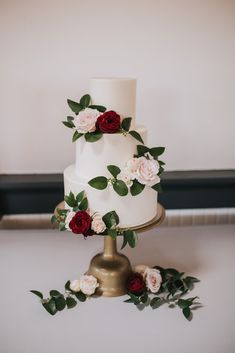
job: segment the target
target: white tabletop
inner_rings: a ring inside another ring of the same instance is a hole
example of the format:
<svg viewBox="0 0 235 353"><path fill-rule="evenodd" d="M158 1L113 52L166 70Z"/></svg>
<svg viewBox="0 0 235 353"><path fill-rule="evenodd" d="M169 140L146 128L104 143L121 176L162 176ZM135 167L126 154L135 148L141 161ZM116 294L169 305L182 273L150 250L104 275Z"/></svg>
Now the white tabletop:
<svg viewBox="0 0 235 353"><path fill-rule="evenodd" d="M126 297L91 299L75 308L58 313L52 317L42 308L36 296L28 292L31 289L39 289L45 294L51 289L63 290L64 283L69 279L75 279L86 271L91 257L101 250L102 244L102 237L95 237L85 240L80 236L54 230L0 230L0 277L1 281L0 302L0 353L65 353L69 352L88 353L124 352L143 353L235 353L235 307L234 302L235 283L234 279L235 259L235 225L230 225L217 226L171 227L161 227L140 235L138 246L134 250L125 248L123 252L128 256L133 264L159 265L165 267L174 267L200 279L191 296L198 295L204 307L196 311L192 321L188 322L177 308L171 309L165 306L153 311L150 307L141 312L132 304L121 303Z"/></svg>

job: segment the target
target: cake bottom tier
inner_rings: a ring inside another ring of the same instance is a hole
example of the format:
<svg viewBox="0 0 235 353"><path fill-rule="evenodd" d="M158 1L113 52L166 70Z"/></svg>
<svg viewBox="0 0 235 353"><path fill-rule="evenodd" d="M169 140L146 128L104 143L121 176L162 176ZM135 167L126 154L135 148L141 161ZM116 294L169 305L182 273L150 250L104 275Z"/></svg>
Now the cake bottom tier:
<svg viewBox="0 0 235 353"><path fill-rule="evenodd" d="M118 214L120 221L119 226L123 228L139 226L153 219L156 215L157 192L147 186L138 196L133 196L129 193L125 196L120 196L115 192L111 186L106 188L105 190L97 190L91 187L84 181L79 180L75 171L75 165L71 165L64 170L64 187L65 195L69 194L71 190L75 195L84 189L88 199L90 212L99 212L102 216L106 213L114 210Z"/></svg>

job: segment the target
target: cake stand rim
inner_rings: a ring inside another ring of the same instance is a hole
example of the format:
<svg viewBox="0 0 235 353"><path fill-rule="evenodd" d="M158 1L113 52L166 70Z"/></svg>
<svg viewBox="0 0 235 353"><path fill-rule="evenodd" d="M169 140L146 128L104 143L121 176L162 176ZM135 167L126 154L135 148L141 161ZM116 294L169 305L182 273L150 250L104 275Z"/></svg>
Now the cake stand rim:
<svg viewBox="0 0 235 353"><path fill-rule="evenodd" d="M154 218L151 220L141 225L136 226L132 227L121 228L121 230L128 229L136 231L140 233L147 231L153 228L158 226L164 221L165 217L165 208L160 204L162 203L157 202L157 212ZM54 213L56 215L58 215L56 209L59 208L64 208L65 201L61 201L55 208Z"/></svg>

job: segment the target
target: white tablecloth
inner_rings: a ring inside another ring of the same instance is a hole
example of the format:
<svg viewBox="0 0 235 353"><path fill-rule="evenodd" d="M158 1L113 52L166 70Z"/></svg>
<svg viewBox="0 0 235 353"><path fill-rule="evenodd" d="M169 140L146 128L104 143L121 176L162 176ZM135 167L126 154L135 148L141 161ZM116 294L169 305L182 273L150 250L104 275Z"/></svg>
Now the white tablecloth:
<svg viewBox="0 0 235 353"><path fill-rule="evenodd" d="M140 235L138 245L134 250L125 248L123 252L128 256L133 264L159 265L165 267L174 267L191 275L199 277L201 281L192 292L192 296L199 295L204 307L195 312L193 320L189 322L185 319L178 308L172 309L164 306L153 311L150 307L141 312L130 304L121 303L126 297L91 299L75 308L58 313L53 317L48 314L39 303L37 297L30 293L29 289L39 289L45 294L51 289L63 290L64 283L69 279L75 279L87 270L90 258L102 249L102 237L95 237L85 240L80 236L54 230L0 230L0 277L1 281L0 302L0 353L66 353L70 352L89 353L124 352L143 353L235 353L235 303L234 299L235 285L234 277L235 263L235 225L217 226L170 227L161 227Z"/></svg>

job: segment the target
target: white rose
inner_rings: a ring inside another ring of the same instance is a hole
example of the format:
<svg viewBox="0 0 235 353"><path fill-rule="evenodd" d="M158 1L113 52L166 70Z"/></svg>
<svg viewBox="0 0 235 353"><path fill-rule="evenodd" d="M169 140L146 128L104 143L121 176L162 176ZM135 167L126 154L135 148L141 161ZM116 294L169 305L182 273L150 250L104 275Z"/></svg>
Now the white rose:
<svg viewBox="0 0 235 353"><path fill-rule="evenodd" d="M90 275L83 275L80 279L80 290L85 294L90 296L90 295L94 294L96 289L99 285L96 278L94 276Z"/></svg>
<svg viewBox="0 0 235 353"><path fill-rule="evenodd" d="M132 158L127 162L126 167L129 172L130 178L132 180L136 179L137 173L138 170L140 166L141 160L142 159L134 157Z"/></svg>
<svg viewBox="0 0 235 353"><path fill-rule="evenodd" d="M134 272L136 272L142 275L145 280L145 273L148 268L149 270L149 267L145 265L138 265L134 267Z"/></svg>
<svg viewBox="0 0 235 353"><path fill-rule="evenodd" d="M97 110L96 109L86 108L78 114L78 116L74 119L74 123L77 130L80 133L94 132L96 129L96 122L98 117L101 113Z"/></svg>
<svg viewBox="0 0 235 353"><path fill-rule="evenodd" d="M130 169L127 167L126 167L118 174L117 178L118 180L122 180L128 187L131 187L133 183L131 177L132 179L132 175Z"/></svg>
<svg viewBox="0 0 235 353"><path fill-rule="evenodd" d="M140 183L145 185L152 186L155 184L160 182L160 179L158 175L157 175L159 171L159 165L157 161L153 159L148 159L144 157L139 157L140 163L138 169L136 173L136 178Z"/></svg>
<svg viewBox="0 0 235 353"><path fill-rule="evenodd" d="M74 280L70 282L70 289L75 292L79 292L80 290L80 281L78 280Z"/></svg>
<svg viewBox="0 0 235 353"><path fill-rule="evenodd" d="M91 229L94 230L95 233L99 234L103 232L106 228L106 226L103 220L102 219L101 215L97 214L96 213L93 217L93 219L91 225Z"/></svg>
<svg viewBox="0 0 235 353"><path fill-rule="evenodd" d="M146 283L147 288L153 293L157 293L159 290L162 282L162 278L160 274L160 271L156 269L148 268L147 268L144 273L144 275Z"/></svg>
<svg viewBox="0 0 235 353"><path fill-rule="evenodd" d="M69 226L70 221L71 221L75 214L76 213L72 211L68 211L66 215L65 222L65 227L66 229L71 231L70 227Z"/></svg>

